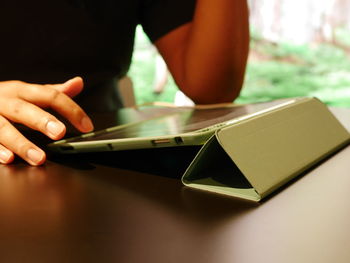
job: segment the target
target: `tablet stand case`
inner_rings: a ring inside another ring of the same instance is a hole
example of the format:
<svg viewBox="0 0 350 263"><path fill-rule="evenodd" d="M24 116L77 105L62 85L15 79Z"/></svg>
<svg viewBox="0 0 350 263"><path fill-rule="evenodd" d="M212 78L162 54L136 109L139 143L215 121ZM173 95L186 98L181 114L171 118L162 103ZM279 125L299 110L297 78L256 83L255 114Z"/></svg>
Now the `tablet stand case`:
<svg viewBox="0 0 350 263"><path fill-rule="evenodd" d="M323 159L346 145L349 141L350 136L348 132L333 115L326 106L316 98L307 98L288 105L258 114L253 114L217 131L200 150L182 177L182 182L187 186L199 189L237 197L255 201L259 201L304 171L313 166Z"/></svg>

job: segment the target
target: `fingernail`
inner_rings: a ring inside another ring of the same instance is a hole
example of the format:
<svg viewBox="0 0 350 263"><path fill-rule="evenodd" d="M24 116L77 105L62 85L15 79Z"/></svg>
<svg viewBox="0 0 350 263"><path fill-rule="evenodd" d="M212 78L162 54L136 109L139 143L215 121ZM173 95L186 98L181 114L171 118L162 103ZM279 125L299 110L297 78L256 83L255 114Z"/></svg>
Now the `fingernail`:
<svg viewBox="0 0 350 263"><path fill-rule="evenodd" d="M32 148L27 151L27 156L30 161L35 164L39 164L43 159L44 158L44 154L41 152L35 149Z"/></svg>
<svg viewBox="0 0 350 263"><path fill-rule="evenodd" d="M0 161L3 163L7 163L11 157L12 154L10 154L12 153L6 150L0 150Z"/></svg>
<svg viewBox="0 0 350 263"><path fill-rule="evenodd" d="M46 128L51 135L53 136L57 136L61 134L64 130L65 129L64 125L56 121L49 121L46 126Z"/></svg>
<svg viewBox="0 0 350 263"><path fill-rule="evenodd" d="M91 120L89 120L91 119L87 117L83 117L81 121L81 125L84 131L88 132L93 130L94 128Z"/></svg>
<svg viewBox="0 0 350 263"><path fill-rule="evenodd" d="M68 80L64 83L62 84L69 85L74 82L78 80L79 78L82 82L83 81L81 77L77 76L78 77L74 77Z"/></svg>

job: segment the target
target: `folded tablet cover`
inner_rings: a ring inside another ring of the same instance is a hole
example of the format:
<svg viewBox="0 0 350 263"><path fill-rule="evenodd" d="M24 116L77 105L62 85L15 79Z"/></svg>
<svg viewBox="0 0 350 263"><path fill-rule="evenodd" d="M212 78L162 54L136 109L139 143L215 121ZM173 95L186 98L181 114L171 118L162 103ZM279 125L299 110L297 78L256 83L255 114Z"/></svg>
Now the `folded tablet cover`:
<svg viewBox="0 0 350 263"><path fill-rule="evenodd" d="M204 190L238 197L256 201L260 200L290 180L348 143L350 136L348 132L333 115L323 103L314 98L306 98L295 103L250 117L219 130L212 137L201 149L184 174L182 180L185 185Z"/></svg>

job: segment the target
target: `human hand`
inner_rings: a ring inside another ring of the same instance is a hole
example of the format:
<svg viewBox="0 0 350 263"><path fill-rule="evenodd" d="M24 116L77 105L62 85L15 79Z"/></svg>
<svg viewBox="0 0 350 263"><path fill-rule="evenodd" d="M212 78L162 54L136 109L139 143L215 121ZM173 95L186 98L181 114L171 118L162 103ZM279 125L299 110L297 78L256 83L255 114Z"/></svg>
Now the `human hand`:
<svg viewBox="0 0 350 263"><path fill-rule="evenodd" d="M60 139L65 135L66 129L65 125L54 116L42 108L51 108L69 121L75 127L82 132L89 132L93 130L93 125L90 119L87 115L71 98L80 93L83 88L83 81L79 76L61 84L48 84L46 85L32 84L20 81L6 81L0 82L0 163L9 164L14 160L15 154L34 166L43 164L46 160L46 156L45 152L22 135L11 123L20 123L30 128L41 132L54 140Z"/></svg>

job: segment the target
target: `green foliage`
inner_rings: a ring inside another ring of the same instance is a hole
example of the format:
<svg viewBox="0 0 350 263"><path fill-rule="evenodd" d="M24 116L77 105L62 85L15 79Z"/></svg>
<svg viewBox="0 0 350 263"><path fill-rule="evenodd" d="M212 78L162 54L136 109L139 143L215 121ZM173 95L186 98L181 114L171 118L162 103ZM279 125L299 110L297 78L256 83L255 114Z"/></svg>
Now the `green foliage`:
<svg viewBox="0 0 350 263"><path fill-rule="evenodd" d="M335 29L335 37L336 41L337 41L342 44L349 47L350 45L350 34L348 29L342 27Z"/></svg>
<svg viewBox="0 0 350 263"><path fill-rule="evenodd" d="M331 45L303 46L297 46L286 43L275 45L268 43L261 42L252 44L252 49L265 59L257 60L253 59L249 62L244 86L240 96L236 101L239 103L247 103L287 97L306 96L316 96L329 105L338 106L350 107L350 61L348 56L344 50Z"/></svg>
<svg viewBox="0 0 350 263"><path fill-rule="evenodd" d="M128 74L132 78L134 86L136 101L137 104L142 104L157 101L172 102L174 98L175 94L178 89L171 77L169 77L169 80L165 87L164 92L157 94L153 92L153 87L155 72L155 62L157 53L154 47L153 47L144 33L141 27L138 27L136 33L136 41L134 50L134 54L131 67Z"/></svg>

